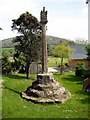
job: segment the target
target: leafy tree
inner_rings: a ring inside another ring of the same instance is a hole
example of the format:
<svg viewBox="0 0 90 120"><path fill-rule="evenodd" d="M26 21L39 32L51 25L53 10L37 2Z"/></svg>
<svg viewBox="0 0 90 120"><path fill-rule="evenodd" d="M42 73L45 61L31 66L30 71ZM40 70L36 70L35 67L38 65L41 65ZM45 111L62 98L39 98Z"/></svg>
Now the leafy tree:
<svg viewBox="0 0 90 120"><path fill-rule="evenodd" d="M2 51L2 57L12 57L14 52L14 49L12 48L3 48Z"/></svg>
<svg viewBox="0 0 90 120"><path fill-rule="evenodd" d="M52 55L56 57L60 57L61 59L60 66L61 70L60 68L61 75L63 71L63 62L64 58L69 58L70 54L73 53L74 50L71 48L66 44L59 44L61 45L56 45L52 51Z"/></svg>
<svg viewBox="0 0 90 120"><path fill-rule="evenodd" d="M11 61L14 51L14 49L12 48L3 48L2 51L2 62L1 60L2 68L2 72L3 74L7 74L11 73L12 68L13 69L12 65L13 63L12 59Z"/></svg>
<svg viewBox="0 0 90 120"><path fill-rule="evenodd" d="M25 58L26 65L26 69L27 79L29 75L29 67L32 62L37 61L40 59L41 53L41 32L42 34L41 25L39 21L38 21L36 17L35 17L31 14L28 12L21 14L19 18L11 21L13 21L12 31L13 30L17 30L20 34L20 36L17 36L13 41L15 45L15 47L17 50L20 56L20 53L21 55L22 53Z"/></svg>
<svg viewBox="0 0 90 120"><path fill-rule="evenodd" d="M48 56L51 56L53 47L51 46L53 45L47 44L47 46Z"/></svg>
<svg viewBox="0 0 90 120"><path fill-rule="evenodd" d="M86 55L88 56L87 59L90 60L90 44L87 44L85 48L86 48L86 53L87 51Z"/></svg>

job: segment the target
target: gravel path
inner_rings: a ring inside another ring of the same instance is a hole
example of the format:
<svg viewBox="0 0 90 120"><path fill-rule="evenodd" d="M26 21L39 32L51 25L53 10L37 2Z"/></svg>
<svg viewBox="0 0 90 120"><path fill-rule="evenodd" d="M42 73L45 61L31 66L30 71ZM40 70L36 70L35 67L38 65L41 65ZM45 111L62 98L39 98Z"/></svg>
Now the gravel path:
<svg viewBox="0 0 90 120"><path fill-rule="evenodd" d="M58 72L59 71L58 67L48 67L48 72Z"/></svg>

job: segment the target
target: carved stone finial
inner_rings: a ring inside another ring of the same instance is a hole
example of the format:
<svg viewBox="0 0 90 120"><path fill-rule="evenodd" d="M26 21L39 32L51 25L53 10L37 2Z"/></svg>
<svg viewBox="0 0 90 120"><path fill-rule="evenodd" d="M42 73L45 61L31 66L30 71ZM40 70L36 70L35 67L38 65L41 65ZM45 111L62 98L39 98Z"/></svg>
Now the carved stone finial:
<svg viewBox="0 0 90 120"><path fill-rule="evenodd" d="M87 5L90 0L86 0L86 3Z"/></svg>
<svg viewBox="0 0 90 120"><path fill-rule="evenodd" d="M43 12L45 12L45 7L43 7Z"/></svg>
<svg viewBox="0 0 90 120"><path fill-rule="evenodd" d="M0 26L0 30L4 30L1 28Z"/></svg>
<svg viewBox="0 0 90 120"><path fill-rule="evenodd" d="M47 11L45 11L45 7L43 7L43 11L41 11L40 16L40 21L42 24L46 24L48 22L47 19Z"/></svg>

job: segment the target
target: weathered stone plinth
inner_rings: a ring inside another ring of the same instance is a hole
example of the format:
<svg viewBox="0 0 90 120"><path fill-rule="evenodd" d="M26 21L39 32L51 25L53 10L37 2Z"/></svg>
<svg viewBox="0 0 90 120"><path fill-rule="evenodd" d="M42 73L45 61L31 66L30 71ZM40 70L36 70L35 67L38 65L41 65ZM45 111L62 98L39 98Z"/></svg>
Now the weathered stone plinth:
<svg viewBox="0 0 90 120"><path fill-rule="evenodd" d="M37 76L37 80L32 83L32 85L27 88L28 89L21 93L22 98L24 98L28 100L30 100L34 102L41 103L63 103L68 100L71 96L70 92L66 90L65 89L65 88L56 81L54 80L53 75L54 74L48 74L44 73L46 74L38 74Z"/></svg>

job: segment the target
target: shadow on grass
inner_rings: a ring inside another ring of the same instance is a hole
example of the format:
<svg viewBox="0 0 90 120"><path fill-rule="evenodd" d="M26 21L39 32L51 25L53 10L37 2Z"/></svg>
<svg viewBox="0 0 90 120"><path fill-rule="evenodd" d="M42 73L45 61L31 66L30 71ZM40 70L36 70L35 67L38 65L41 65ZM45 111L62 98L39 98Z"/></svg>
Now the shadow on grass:
<svg viewBox="0 0 90 120"><path fill-rule="evenodd" d="M81 90L77 91L76 93L80 95L80 94L83 95L81 94L86 95L85 99L84 97L77 100L79 101L83 104L88 104L86 103L90 104L90 92L86 93L88 92L84 92Z"/></svg>
<svg viewBox="0 0 90 120"><path fill-rule="evenodd" d="M88 97L86 98L79 99L77 100L83 104L87 104L87 102L89 106L90 104L90 98Z"/></svg>
<svg viewBox="0 0 90 120"><path fill-rule="evenodd" d="M82 84L83 80L83 78L79 77L76 76L71 74L72 75L68 74L70 75L63 75L65 74L60 75L60 73L54 73L54 75L57 75L62 77L64 79L62 80L73 82L77 82L77 84Z"/></svg>
<svg viewBox="0 0 90 120"><path fill-rule="evenodd" d="M82 90L78 90L74 93L78 94L82 94L83 93L85 95L90 95L90 92L84 92L83 89Z"/></svg>
<svg viewBox="0 0 90 120"><path fill-rule="evenodd" d="M15 93L20 95L22 93L20 92L7 87L4 87L4 89L7 89Z"/></svg>
<svg viewBox="0 0 90 120"><path fill-rule="evenodd" d="M22 75L24 76L18 75L10 74L8 75L3 75L6 77L11 78L17 80L25 80L26 78L25 74ZM37 80L32 77L30 77L26 80Z"/></svg>
<svg viewBox="0 0 90 120"><path fill-rule="evenodd" d="M27 78L24 76L17 75L11 74L7 74L9 75L2 75L9 78L10 78L19 80Z"/></svg>
<svg viewBox="0 0 90 120"><path fill-rule="evenodd" d="M76 84L82 84L83 78L75 76L76 75L68 75L68 77L65 77L62 79L73 82L79 82Z"/></svg>

